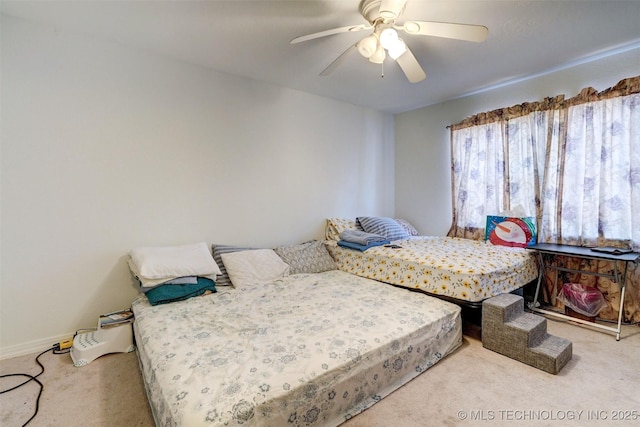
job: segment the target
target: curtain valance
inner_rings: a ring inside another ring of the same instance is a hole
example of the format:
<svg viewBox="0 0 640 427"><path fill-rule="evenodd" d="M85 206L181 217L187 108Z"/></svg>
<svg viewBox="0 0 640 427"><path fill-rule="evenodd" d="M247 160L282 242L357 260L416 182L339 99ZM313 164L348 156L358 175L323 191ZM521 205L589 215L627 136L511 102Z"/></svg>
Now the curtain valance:
<svg viewBox="0 0 640 427"><path fill-rule="evenodd" d="M486 112L476 114L450 126L451 130L457 130L466 128L472 126L477 126L500 121L506 121L538 111L559 110L584 103L596 101L638 93L640 93L640 76L623 79L614 86L599 92L596 89L589 87L582 89L580 93L574 97L565 100L565 95L558 95L554 97L548 97L538 102L528 102Z"/></svg>

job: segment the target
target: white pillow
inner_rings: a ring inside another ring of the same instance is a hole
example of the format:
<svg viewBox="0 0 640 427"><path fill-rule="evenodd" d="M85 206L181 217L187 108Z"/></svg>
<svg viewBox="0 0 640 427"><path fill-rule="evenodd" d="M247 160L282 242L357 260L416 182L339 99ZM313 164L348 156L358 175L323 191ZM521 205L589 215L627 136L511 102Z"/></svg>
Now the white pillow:
<svg viewBox="0 0 640 427"><path fill-rule="evenodd" d="M242 287L248 285L265 283L289 275L289 266L277 255L273 249L258 249L252 250L228 253L220 255L229 276L234 287Z"/></svg>
<svg viewBox="0 0 640 427"><path fill-rule="evenodd" d="M146 279L157 279L188 276L205 276L214 274L218 275L221 274L220 269L213 259L206 243L202 242L200 243L177 246L161 247L145 247L133 249L130 253L131 258L140 276Z"/></svg>

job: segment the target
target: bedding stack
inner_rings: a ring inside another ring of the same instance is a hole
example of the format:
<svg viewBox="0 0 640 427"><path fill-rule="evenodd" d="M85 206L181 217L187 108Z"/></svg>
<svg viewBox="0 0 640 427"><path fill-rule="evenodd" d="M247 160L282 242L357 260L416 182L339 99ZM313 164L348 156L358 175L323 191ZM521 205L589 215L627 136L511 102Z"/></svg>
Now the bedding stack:
<svg viewBox="0 0 640 427"><path fill-rule="evenodd" d="M387 245L392 241L406 239L413 235L417 235L417 231L407 221L384 217L357 217L352 229L348 223L344 230L339 233L337 245L362 251L376 246Z"/></svg>
<svg viewBox="0 0 640 427"><path fill-rule="evenodd" d="M128 262L131 271L140 283L142 292L146 295L151 305L155 305L179 301L210 292L216 292L215 282L216 276L222 273L213 258L206 243L202 243L165 247L142 247L131 250Z"/></svg>
<svg viewBox="0 0 640 427"><path fill-rule="evenodd" d="M346 230L339 234L340 239L338 245L349 248L364 251L372 247L384 245L391 242L383 236L376 234L358 230Z"/></svg>

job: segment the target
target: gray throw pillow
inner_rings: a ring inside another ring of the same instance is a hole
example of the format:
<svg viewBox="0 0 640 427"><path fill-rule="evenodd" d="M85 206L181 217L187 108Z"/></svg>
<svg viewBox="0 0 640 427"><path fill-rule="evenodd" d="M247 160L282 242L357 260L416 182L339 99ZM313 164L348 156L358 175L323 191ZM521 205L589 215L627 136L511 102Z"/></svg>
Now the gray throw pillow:
<svg viewBox="0 0 640 427"><path fill-rule="evenodd" d="M290 274L309 273L318 273L337 269L336 264L322 241L315 241L315 240L297 245L276 247L274 250L290 267Z"/></svg>

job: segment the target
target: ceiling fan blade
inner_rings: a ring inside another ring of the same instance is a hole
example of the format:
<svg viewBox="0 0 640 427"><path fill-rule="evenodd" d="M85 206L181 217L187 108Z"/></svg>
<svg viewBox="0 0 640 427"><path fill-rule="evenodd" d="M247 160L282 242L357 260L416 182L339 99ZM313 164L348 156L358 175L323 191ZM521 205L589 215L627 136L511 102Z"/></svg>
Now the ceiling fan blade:
<svg viewBox="0 0 640 427"><path fill-rule="evenodd" d="M479 25L463 24L438 22L424 21L408 21L399 27L409 34L415 34L455 39L476 42L482 42L487 38L488 32L487 27Z"/></svg>
<svg viewBox="0 0 640 427"><path fill-rule="evenodd" d="M385 19L396 19L402 12L407 1L408 0L381 0L379 10L379 14Z"/></svg>
<svg viewBox="0 0 640 427"><path fill-rule="evenodd" d="M346 58L351 51L357 48L355 44L349 47L320 73L320 76L327 76L333 72Z"/></svg>
<svg viewBox="0 0 640 427"><path fill-rule="evenodd" d="M289 43L294 44L310 40L340 33L360 31L373 28L369 25L363 24L357 24L359 25L354 25L337 28L323 31L295 38Z"/></svg>
<svg viewBox="0 0 640 427"><path fill-rule="evenodd" d="M426 74L411 51L407 48L406 52L397 58L396 61L406 76L409 82L414 83L420 82L426 78Z"/></svg>

